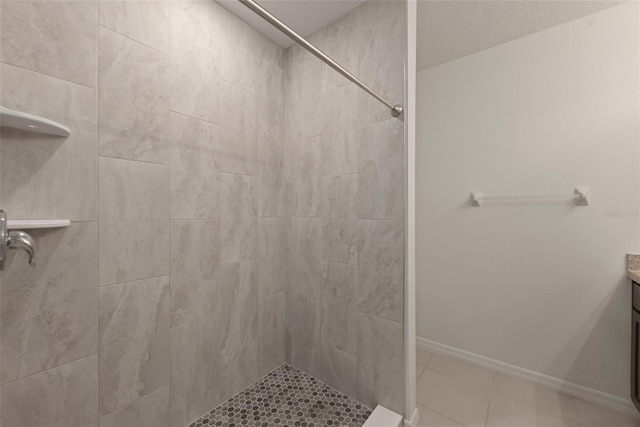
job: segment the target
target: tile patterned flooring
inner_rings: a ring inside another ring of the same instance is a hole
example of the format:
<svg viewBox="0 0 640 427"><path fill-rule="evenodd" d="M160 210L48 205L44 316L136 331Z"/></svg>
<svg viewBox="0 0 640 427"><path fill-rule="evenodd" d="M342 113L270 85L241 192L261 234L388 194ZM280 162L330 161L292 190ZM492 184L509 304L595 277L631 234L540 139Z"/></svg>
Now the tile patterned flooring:
<svg viewBox="0 0 640 427"><path fill-rule="evenodd" d="M371 413L371 409L321 382L311 376L288 365L284 365L270 373L251 386L222 404L190 425L192 427L222 426L226 427L255 426L267 427L276 426L291 426L314 427L324 426L361 427Z"/></svg>
<svg viewBox="0 0 640 427"><path fill-rule="evenodd" d="M618 427L640 427L640 420L586 402L536 385L530 382L482 368L459 360L417 349L417 401L420 414L420 427Z"/></svg>

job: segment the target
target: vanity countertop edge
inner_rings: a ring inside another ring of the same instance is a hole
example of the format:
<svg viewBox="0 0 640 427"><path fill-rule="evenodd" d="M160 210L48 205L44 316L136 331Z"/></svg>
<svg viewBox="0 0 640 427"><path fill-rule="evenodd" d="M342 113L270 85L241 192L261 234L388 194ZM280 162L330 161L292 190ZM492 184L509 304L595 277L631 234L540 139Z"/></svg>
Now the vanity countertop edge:
<svg viewBox="0 0 640 427"><path fill-rule="evenodd" d="M631 280L635 282L640 283L640 254L627 254L627 275Z"/></svg>

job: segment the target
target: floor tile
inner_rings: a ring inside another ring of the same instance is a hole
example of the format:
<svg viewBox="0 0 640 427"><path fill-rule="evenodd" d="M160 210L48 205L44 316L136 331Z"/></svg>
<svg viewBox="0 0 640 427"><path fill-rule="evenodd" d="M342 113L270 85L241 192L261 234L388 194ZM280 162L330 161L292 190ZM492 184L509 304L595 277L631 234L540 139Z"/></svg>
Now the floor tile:
<svg viewBox="0 0 640 427"><path fill-rule="evenodd" d="M416 365L416 380L418 380L426 368L425 366Z"/></svg>
<svg viewBox="0 0 640 427"><path fill-rule="evenodd" d="M192 423L189 427L248 425L270 425L289 426L310 425L319 426L332 425L339 426L346 425L356 427L362 426L371 413L371 409L321 382L306 373L285 364L259 380L257 382Z"/></svg>
<svg viewBox="0 0 640 427"><path fill-rule="evenodd" d="M429 409L422 406L418 406L419 413L420 417L419 422L420 427L464 427L464 425L449 419Z"/></svg>
<svg viewBox="0 0 640 427"><path fill-rule="evenodd" d="M525 404L531 405L537 407L539 414L549 417L563 418L569 420L578 421L578 415L574 403L574 399L568 395L551 390L535 384L529 381L517 378L506 374L496 373L492 388L494 394L513 399Z"/></svg>
<svg viewBox="0 0 640 427"><path fill-rule="evenodd" d="M484 426L488 408L490 396L488 391L470 382L457 379L431 369L427 368L420 377L417 386L417 402L423 406L469 427Z"/></svg>
<svg viewBox="0 0 640 427"><path fill-rule="evenodd" d="M480 387L488 389L492 386L494 372L489 370L451 357L435 354L428 361L427 367L431 369L445 374L463 381L468 381Z"/></svg>
<svg viewBox="0 0 640 427"><path fill-rule="evenodd" d="M416 351L416 362L418 366L426 366L433 353L430 352L426 350L418 348Z"/></svg>
<svg viewBox="0 0 640 427"><path fill-rule="evenodd" d="M576 406L581 424L587 427L636 427L640 426L640 420L631 417L594 404L588 403L579 399L575 399Z"/></svg>

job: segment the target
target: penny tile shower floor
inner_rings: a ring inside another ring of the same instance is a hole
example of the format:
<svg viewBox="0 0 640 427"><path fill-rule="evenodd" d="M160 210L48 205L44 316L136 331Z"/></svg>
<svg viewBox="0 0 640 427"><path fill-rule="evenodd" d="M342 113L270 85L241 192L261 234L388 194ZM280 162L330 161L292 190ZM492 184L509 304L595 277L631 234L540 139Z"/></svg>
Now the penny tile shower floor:
<svg viewBox="0 0 640 427"><path fill-rule="evenodd" d="M371 413L371 409L321 382L313 377L288 365L284 365L270 373L251 386L225 402L190 425L190 427L224 426L228 427L251 426L296 426L315 427L322 426L357 427L362 426Z"/></svg>

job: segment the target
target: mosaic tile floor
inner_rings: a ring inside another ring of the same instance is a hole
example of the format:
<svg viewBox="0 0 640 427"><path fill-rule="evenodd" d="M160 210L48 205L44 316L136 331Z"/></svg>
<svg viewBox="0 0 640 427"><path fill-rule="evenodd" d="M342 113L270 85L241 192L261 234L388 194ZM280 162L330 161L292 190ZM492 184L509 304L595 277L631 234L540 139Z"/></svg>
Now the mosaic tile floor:
<svg viewBox="0 0 640 427"><path fill-rule="evenodd" d="M307 374L288 365L284 365L270 373L251 386L225 402L190 425L192 427L223 426L227 427L254 426L268 427L275 426L291 426L314 427L324 426L355 427L362 426L371 413L371 409L321 382Z"/></svg>

